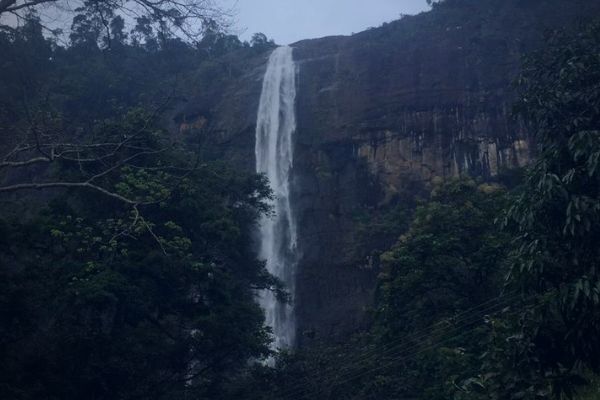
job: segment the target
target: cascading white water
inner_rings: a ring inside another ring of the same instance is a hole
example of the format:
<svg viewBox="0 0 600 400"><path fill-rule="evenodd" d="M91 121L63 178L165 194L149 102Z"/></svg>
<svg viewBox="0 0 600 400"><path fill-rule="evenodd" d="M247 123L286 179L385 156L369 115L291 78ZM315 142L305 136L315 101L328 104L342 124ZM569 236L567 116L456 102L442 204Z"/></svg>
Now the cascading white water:
<svg viewBox="0 0 600 400"><path fill-rule="evenodd" d="M257 120L256 137L256 170L268 177L274 196L272 204L275 216L262 218L260 229L260 258L267 261L267 269L284 283L291 296L293 303L295 280L296 254L296 228L290 201L290 175L293 162L293 137L296 127L295 107L296 87L296 67L293 61L293 49L289 47L278 47L270 56L263 83ZM272 327L274 335L274 347L281 349L293 347L295 338L295 325L293 305L280 303L271 292L265 291L260 294L260 303L265 311L267 324Z"/></svg>

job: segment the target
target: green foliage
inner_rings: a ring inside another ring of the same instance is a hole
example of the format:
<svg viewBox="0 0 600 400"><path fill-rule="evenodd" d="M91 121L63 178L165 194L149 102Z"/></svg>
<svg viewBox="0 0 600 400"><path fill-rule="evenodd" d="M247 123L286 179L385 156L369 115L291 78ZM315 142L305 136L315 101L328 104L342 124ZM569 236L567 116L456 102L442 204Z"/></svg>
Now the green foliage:
<svg viewBox="0 0 600 400"><path fill-rule="evenodd" d="M267 49L272 48L276 46L273 40L269 40L267 36L265 34L261 33L257 33L253 34L251 39L250 44L253 48L262 49Z"/></svg>
<svg viewBox="0 0 600 400"><path fill-rule="evenodd" d="M539 157L530 170L521 193L506 213L504 224L515 237L509 283L529 296L529 301L497 322L485 361L487 399L524 399L571 398L589 370L597 372L600 367L600 347L597 338L600 334L600 279L598 272L600 257L600 196L600 176L596 163L600 155L600 73L600 26L593 25L575 34L557 33L550 39L548 48L529 60L519 83L523 93L519 111L531 123L539 145Z"/></svg>
<svg viewBox="0 0 600 400"><path fill-rule="evenodd" d="M575 398L577 400L593 400L597 399L600 394L600 382L597 377L592 377L590 380L590 384L585 388L576 394Z"/></svg>
<svg viewBox="0 0 600 400"><path fill-rule="evenodd" d="M494 185L479 185L470 180L456 180L439 185L433 190L430 199L419 204L407 229L408 210L398 207L373 224L388 232L404 231L397 243L381 256L382 266L374 324L368 333L357 335L347 342L338 345L316 344L293 355L278 359L277 371L256 370L250 380L250 385L260 381L261 388L242 398L255 399L276 399L283 398L316 399L340 398L349 399L393 399L404 398L445 400L464 394L463 381L476 374L481 364L479 357L487 337L482 309L472 313L465 319L463 314L500 294L506 268L505 261L510 239L494 224L494 219L507 202L507 195L501 187ZM495 312L503 309L501 304L483 311Z"/></svg>
<svg viewBox="0 0 600 400"><path fill-rule="evenodd" d="M245 382L256 386L246 398L352 399L495 400L598 399L597 376L600 365L600 276L600 176L598 166L600 151L600 27L596 24L575 33L555 33L547 43L547 48L526 62L519 86L523 97L517 109L536 135L538 156L521 185L509 194L497 186L465 180L449 182L434 189L429 200L419 205L413 214L407 210L382 214L375 219L357 218L362 230L361 239L405 230L406 218L412 216L412 221L400 240L381 256L382 267L374 323L368 332L339 345L323 344L280 359L276 371L258 367ZM458 0L439 3L439 9L450 9L455 5L475 2Z"/></svg>
<svg viewBox="0 0 600 400"><path fill-rule="evenodd" d="M404 344L404 354L392 350L385 358L390 364L382 375L387 383L381 398L411 397L422 393L422 398L442 400L454 396L459 382L478 368L477 358L482 334L477 326L483 319L484 314L465 319L459 316L499 295L509 238L495 227L494 218L505 203L505 193L501 187L490 185L478 185L472 181L458 181L446 183L434 189L430 201L418 207L408 232L400 237L399 242L382 257L384 268L381 278L377 324L374 329L380 347L385 350L400 342Z"/></svg>
<svg viewBox="0 0 600 400"><path fill-rule="evenodd" d="M188 96L189 87L208 87L228 76L222 72L224 68L233 69L220 58L238 51L238 57L243 59L261 52L269 51L274 45L271 40L252 47L243 43L235 36L223 33L215 27L208 30L198 43L191 44L175 37L160 35L145 16L138 18L136 27L128 35L119 16L106 11L102 22L96 10L84 9L74 17L69 46L65 45L55 38L44 36L40 22L32 15L21 28L0 31L0 51L3 56L0 62L3 73L0 79L0 130L4 138L15 135L7 130L27 124L36 113L59 115L62 121L68 120L68 126L60 127L73 130L72 134L86 132L95 121L122 115L132 107L141 107L151 112L162 111L172 106L174 101ZM199 71L209 71L199 76L194 76Z"/></svg>
<svg viewBox="0 0 600 400"><path fill-rule="evenodd" d="M0 215L0 397L10 399L253 399L354 399L493 400L596 399L600 357L600 169L600 26L594 25L575 34L554 34L546 49L527 62L519 83L522 95L518 110L536 134L539 155L521 187L511 194L499 186L461 179L436 186L427 201L405 203L356 215L357 254L376 261L381 270L371 328L342 344L318 344L292 354L275 354L276 369L256 362L269 357L269 333L254 297L257 290L270 289L285 299L286 293L253 252L252 231L260 215L270 212L265 202L271 195L264 177L244 175L219 163L205 163L196 153L180 151L157 123L159 113L193 81L215 88L240 72L225 54L248 58L274 46L263 34L255 34L250 45L208 24L202 40L194 46L165 34L150 18L139 17L132 32L126 32L124 21L110 10L81 9L74 19L70 46L62 47L44 35L33 15L23 27L0 30L0 133L10 147L19 135L36 128L62 139L88 144L136 137L131 147L110 157L115 169L63 159L48 170L31 172L33 177L56 177L69 181L100 173L97 183L134 202L127 204L86 191L52 192L39 201L52 200L43 210L31 209L32 199L18 197L29 213L17 214L18 201L7 204ZM446 0L435 7L450 14L474 0ZM483 26L491 38L502 39L495 29ZM127 162L140 149L150 150Z"/></svg>
<svg viewBox="0 0 600 400"><path fill-rule="evenodd" d="M225 383L243 369L249 358L260 359L268 354L269 337L263 326L263 314L254 300L254 290L264 288L276 289L277 284L255 257L252 249L251 232L257 217L268 209L263 200L270 194L263 179L234 173L221 166L207 165L182 177L145 170L124 171L116 183L116 187L135 187L136 195L143 199L160 197L161 201L132 210L105 201L100 202L86 191L57 199L41 215L29 221L3 218L0 246L2 296L0 300L2 327L0 392L5 399L56 398L132 399L137 398L171 399L204 396L217 398ZM166 185L174 180L180 181L176 186Z"/></svg>
<svg viewBox="0 0 600 400"><path fill-rule="evenodd" d="M275 290L283 299L286 295L279 282L266 271L264 263L256 258L252 236L258 218L269 211L266 201L271 195L265 177L242 174L223 164L201 162L196 153L181 150L157 123L159 112L166 104L156 105L156 98L169 98L169 83L164 77L195 68L199 52L177 40L162 41L158 49L151 49L148 42L127 45L119 20L114 18L111 48L102 45L94 34L92 16L81 16L72 47L63 48L43 37L40 25L33 21L18 30L0 32L3 74L0 80L0 127L6 147L31 129L40 129L51 140L61 143L78 142L82 147L128 140L118 152L102 155L99 162L82 162L64 157L47 168L30 171L33 178L74 182L98 175L94 182L136 204L129 204L93 191L76 189L39 195L27 193L4 207L0 218L0 399L155 399L222 398L252 361L268 357L270 337L262 311L255 301L256 290ZM33 208L39 198L51 201L44 209ZM19 177L19 171L1 175L3 180Z"/></svg>
<svg viewBox="0 0 600 400"><path fill-rule="evenodd" d="M391 250L383 256L385 279L381 288L382 300L388 308L382 310L381 316L387 329L396 330L417 329L428 325L433 321L448 317L495 294L502 271L502 260L506 245L506 237L494 226L493 221L501 207L503 192L502 188L486 185L478 186L472 181L456 181L434 189L431 200L426 204L417 208L412 225L409 230ZM411 314L417 314L420 318L404 318Z"/></svg>

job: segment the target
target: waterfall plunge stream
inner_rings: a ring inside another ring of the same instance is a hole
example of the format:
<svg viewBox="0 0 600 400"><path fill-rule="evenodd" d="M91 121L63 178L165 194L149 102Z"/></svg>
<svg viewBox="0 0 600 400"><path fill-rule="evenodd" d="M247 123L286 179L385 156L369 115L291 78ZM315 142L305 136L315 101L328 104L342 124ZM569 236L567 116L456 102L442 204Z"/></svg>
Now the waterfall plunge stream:
<svg viewBox="0 0 600 400"><path fill-rule="evenodd" d="M293 145L292 140L296 127L295 105L296 89L296 67L293 61L293 49L289 47L279 47L273 51L269 59L267 69L264 77L257 119L256 138L256 172L265 174L269 180L274 196L272 204L275 215L263 218L260 225L260 248L259 257L267 261L267 269L284 283L293 301L294 295L296 259L296 228L290 200L290 175L293 162ZM293 347L295 338L295 322L293 305L280 303L271 291L263 291L260 295L260 303L265 311L267 324L274 330L274 347L283 349Z"/></svg>

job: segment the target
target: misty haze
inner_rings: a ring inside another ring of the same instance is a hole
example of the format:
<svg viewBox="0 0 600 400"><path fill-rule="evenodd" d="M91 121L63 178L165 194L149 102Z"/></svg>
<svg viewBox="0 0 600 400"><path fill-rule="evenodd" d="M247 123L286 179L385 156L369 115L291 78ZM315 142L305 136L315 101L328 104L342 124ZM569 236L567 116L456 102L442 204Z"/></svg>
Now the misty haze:
<svg viewBox="0 0 600 400"><path fill-rule="evenodd" d="M305 0L0 0L0 400L600 400L600 2L588 0Z"/></svg>

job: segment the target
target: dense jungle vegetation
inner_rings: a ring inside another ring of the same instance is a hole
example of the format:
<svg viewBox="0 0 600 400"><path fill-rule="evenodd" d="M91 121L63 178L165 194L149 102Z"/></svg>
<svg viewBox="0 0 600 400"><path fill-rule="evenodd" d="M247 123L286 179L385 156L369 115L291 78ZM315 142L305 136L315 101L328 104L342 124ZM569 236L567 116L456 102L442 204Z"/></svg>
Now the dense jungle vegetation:
<svg viewBox="0 0 600 400"><path fill-rule="evenodd" d="M129 32L123 19L108 9L99 14L84 8L74 17L70 37L52 36L33 13L18 27L0 27L0 398L9 400L268 399L560 400L600 398L600 162L600 24L550 34L544 49L527 57L517 83L519 98L514 112L532 128L538 147L536 161L526 169L487 183L471 176L434 184L429 196L416 198L404 209L391 211L384 222L391 232L402 232L381 256L382 266L370 328L339 344L325 343L291 353L270 351L270 334L255 298L256 290L271 289L285 300L285 288L266 271L264 261L257 258L253 234L259 216L270 213L268 202L272 194L264 177L236 171L225 162L205 161L199 143L170 135L163 117L189 79L220 79L221 56L247 57L268 51L275 45L260 33L249 44L210 26L195 44L162 31L142 17Z"/></svg>

